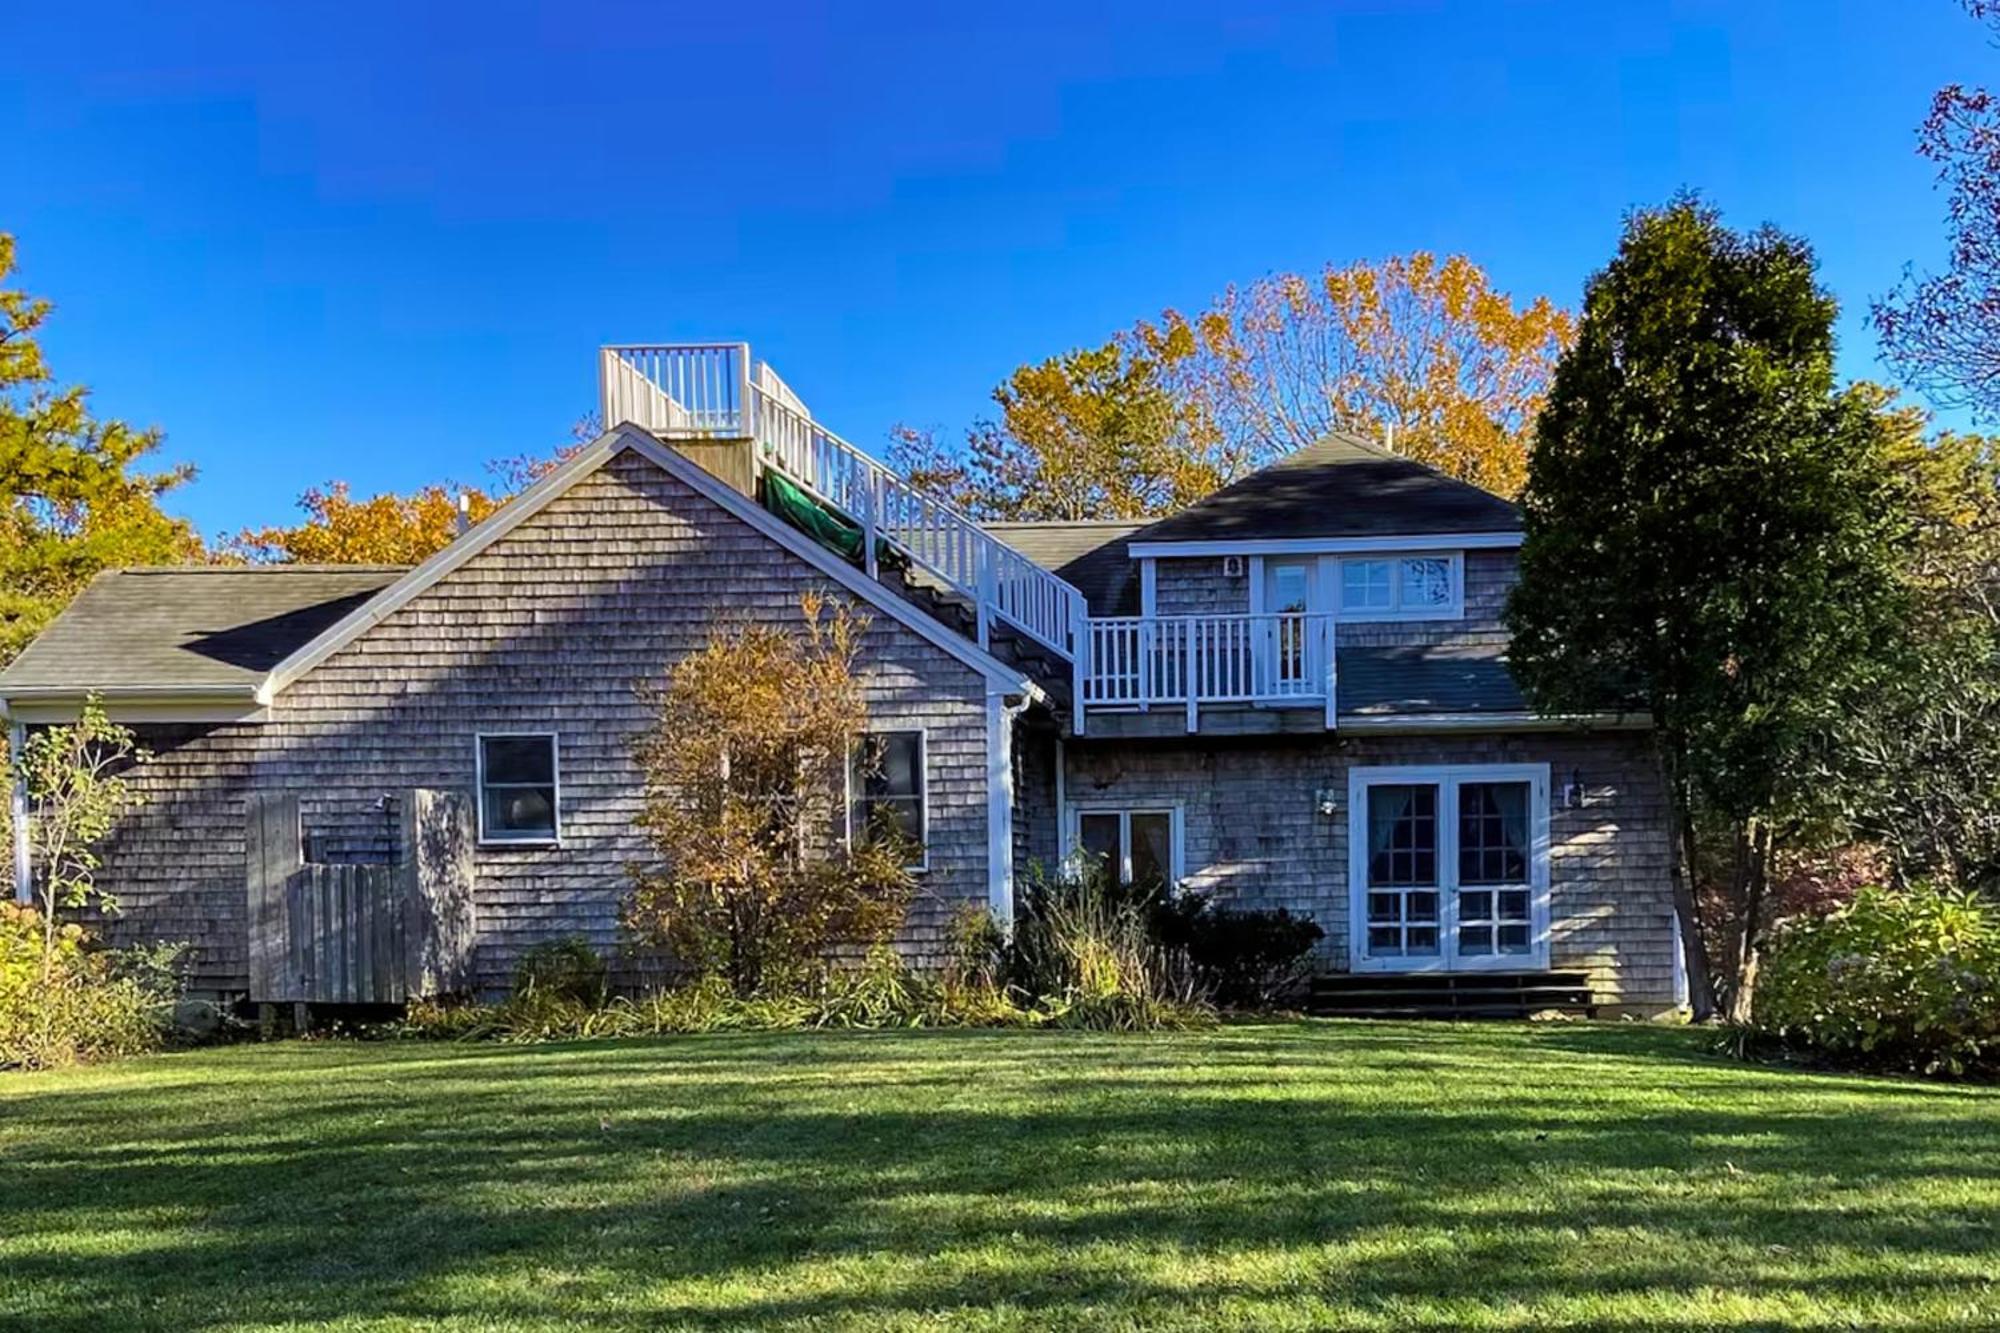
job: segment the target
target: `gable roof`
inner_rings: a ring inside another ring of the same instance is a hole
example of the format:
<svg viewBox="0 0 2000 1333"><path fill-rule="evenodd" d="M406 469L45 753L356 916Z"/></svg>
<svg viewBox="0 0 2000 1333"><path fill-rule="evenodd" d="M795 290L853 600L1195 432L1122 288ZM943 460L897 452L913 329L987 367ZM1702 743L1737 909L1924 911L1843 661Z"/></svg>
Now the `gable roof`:
<svg viewBox="0 0 2000 1333"><path fill-rule="evenodd" d="M116 569L99 574L0 675L0 695L160 692L251 696L273 666L402 576L406 566L269 565Z"/></svg>
<svg viewBox="0 0 2000 1333"><path fill-rule="evenodd" d="M992 687L1019 694L1038 695L1040 691L1025 674L945 626L697 464L636 427L623 425L606 432L480 523L277 663L256 691L259 702L266 703L299 678L527 520L615 456L629 450L648 459L733 516L745 522L875 608L981 673Z"/></svg>
<svg viewBox="0 0 2000 1333"><path fill-rule="evenodd" d="M1146 521L1114 520L1079 520L1075 521L1021 521L984 523L982 528L1045 569L1055 573L1084 594L1091 614L1098 616L1137 615L1140 601L1136 569L1127 552L1127 540L1147 526Z"/></svg>
<svg viewBox="0 0 2000 1333"><path fill-rule="evenodd" d="M1156 522L1133 538L1134 543L1378 537L1423 534L1520 533L1520 509L1505 499L1353 435L1336 433L1216 492L1179 513Z"/></svg>

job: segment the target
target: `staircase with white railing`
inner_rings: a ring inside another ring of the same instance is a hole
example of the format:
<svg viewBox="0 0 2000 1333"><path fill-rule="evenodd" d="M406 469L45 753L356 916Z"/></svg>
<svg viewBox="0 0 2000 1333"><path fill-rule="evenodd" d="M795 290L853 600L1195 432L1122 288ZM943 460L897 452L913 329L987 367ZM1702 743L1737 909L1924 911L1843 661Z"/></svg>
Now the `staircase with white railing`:
<svg viewBox="0 0 2000 1333"><path fill-rule="evenodd" d="M753 360L747 342L604 347L600 356L600 401L604 425L633 424L671 439L750 439L760 468L773 469L861 526L866 571L876 577L878 547L886 545L919 573L964 599L974 609L976 640L987 647L996 621L1074 665L1086 649L1088 607L1081 591L990 535L950 504L913 486L857 447L817 423L796 394L763 362Z"/></svg>

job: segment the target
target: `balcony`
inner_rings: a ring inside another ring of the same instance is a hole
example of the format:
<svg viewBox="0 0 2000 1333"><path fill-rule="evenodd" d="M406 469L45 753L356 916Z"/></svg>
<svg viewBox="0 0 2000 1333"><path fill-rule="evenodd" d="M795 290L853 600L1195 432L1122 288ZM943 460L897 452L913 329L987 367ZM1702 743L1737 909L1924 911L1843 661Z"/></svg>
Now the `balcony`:
<svg viewBox="0 0 2000 1333"><path fill-rule="evenodd" d="M1091 721L1098 716L1164 714L1174 718L1172 730L1201 731L1203 708L1290 710L1283 719L1274 718L1255 730L1333 729L1336 721L1337 675L1334 618L1329 614L1285 613L1095 618L1086 620L1076 666L1077 732L1103 731ZM1115 730L1160 734L1164 728L1155 722L1145 726L1119 725Z"/></svg>

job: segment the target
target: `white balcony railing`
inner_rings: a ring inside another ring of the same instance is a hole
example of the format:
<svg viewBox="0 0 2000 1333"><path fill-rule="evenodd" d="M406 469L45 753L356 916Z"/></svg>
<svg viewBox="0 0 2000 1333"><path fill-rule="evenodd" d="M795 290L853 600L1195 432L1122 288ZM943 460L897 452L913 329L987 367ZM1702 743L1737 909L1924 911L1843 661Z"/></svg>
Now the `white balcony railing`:
<svg viewBox="0 0 2000 1333"><path fill-rule="evenodd" d="M1326 727L1334 726L1337 691L1336 643L1333 617L1324 613L1272 613L1165 617L1094 618L1087 621L1076 675L1083 709L1148 711L1156 707L1184 707L1190 731L1197 728L1200 707L1206 704L1323 705Z"/></svg>
<svg viewBox="0 0 2000 1333"><path fill-rule="evenodd" d="M873 575L878 539L900 553L912 566L967 598L976 609L978 642L988 643L991 618L997 618L1072 662L1087 609L1083 593L987 533L948 502L919 490L858 448L816 423L801 401L765 363L752 361L747 343L606 347L601 353L600 388L605 425L628 422L669 435L743 437L754 440L761 465L774 467L864 528L864 559Z"/></svg>

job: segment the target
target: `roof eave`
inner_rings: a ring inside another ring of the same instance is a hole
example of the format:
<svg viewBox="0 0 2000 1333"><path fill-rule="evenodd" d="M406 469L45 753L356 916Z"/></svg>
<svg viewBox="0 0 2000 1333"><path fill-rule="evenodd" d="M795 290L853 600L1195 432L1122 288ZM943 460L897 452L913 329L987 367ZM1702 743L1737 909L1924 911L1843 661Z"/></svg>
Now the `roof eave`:
<svg viewBox="0 0 2000 1333"><path fill-rule="evenodd" d="M1487 530L1454 533L1440 532L1310 537L1261 538L1251 537L1128 542L1127 553L1133 559L1201 557L1219 555L1328 554L1358 554L1415 551L1445 551L1517 548L1524 538L1520 530Z"/></svg>

